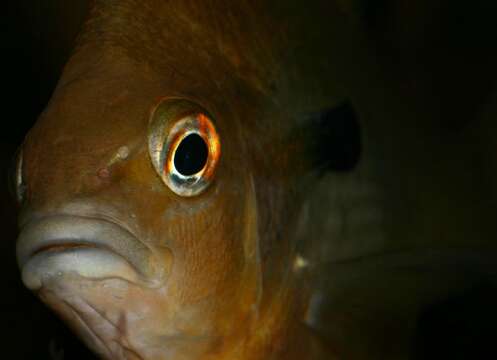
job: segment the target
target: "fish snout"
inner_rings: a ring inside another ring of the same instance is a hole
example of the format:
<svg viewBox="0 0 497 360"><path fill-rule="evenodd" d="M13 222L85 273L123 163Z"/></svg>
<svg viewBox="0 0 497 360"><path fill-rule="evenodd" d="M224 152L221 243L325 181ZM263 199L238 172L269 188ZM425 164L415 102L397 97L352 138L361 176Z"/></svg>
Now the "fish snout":
<svg viewBox="0 0 497 360"><path fill-rule="evenodd" d="M119 225L106 219L84 217L69 215L54 215L27 222L21 230L17 244L17 259L25 286L32 290L39 290L46 282L70 273L87 279L100 280L112 278L118 278L129 282L154 286L162 279L165 271L161 271L154 261L152 251L147 247L133 234Z"/></svg>

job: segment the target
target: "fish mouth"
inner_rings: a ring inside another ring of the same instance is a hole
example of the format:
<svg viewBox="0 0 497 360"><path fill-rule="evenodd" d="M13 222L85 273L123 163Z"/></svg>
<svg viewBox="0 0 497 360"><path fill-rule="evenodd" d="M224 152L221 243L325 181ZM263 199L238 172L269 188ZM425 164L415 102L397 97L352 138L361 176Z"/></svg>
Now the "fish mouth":
<svg viewBox="0 0 497 360"><path fill-rule="evenodd" d="M17 242L17 260L22 273L23 282L30 290L38 290L48 281L59 278L67 274L78 275L85 278L100 280L111 278L118 278L135 283L155 283L157 279L151 259L151 251L133 234L121 226L111 221L104 219L70 215L53 215L44 218L28 222L22 229Z"/></svg>

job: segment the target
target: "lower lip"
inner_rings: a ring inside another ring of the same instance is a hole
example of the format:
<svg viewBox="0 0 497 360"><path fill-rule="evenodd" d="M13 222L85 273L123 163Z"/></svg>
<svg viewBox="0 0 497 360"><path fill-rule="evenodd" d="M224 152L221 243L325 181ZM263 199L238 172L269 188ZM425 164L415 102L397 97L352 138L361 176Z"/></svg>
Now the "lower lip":
<svg viewBox="0 0 497 360"><path fill-rule="evenodd" d="M120 256L106 249L89 247L66 247L53 250L50 249L37 253L26 262L22 268L22 278L26 287L32 290L38 290L46 284L64 278L64 275L75 275L87 279L100 280L116 278L135 283L139 281L139 276L129 263Z"/></svg>

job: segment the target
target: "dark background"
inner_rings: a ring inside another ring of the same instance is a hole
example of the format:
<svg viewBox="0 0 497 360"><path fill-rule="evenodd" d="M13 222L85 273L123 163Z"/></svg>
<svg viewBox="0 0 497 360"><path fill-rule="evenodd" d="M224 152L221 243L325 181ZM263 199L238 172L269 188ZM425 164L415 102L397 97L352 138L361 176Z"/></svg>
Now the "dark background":
<svg viewBox="0 0 497 360"><path fill-rule="evenodd" d="M2 275L0 303L0 317L2 321L1 356L8 359L91 359L92 357L48 310L22 286L15 261L15 206L8 192L8 173L16 150L25 135L47 103L69 54L87 9L86 0L64 0L10 0L2 3L2 14L0 20L2 130L0 134L0 195L2 239L0 243L0 271ZM442 1L344 1L345 6L359 24L384 69L388 69L390 83L395 85L400 98L404 98L430 116L419 118L418 127L428 127L441 138L466 129L475 119L494 91L497 68L497 5L492 1ZM417 335L413 340L413 358L426 359L450 359L479 358L486 351L491 351L497 332L497 315L492 308L497 302L496 292L491 288L478 288L474 292L436 304L426 310L420 318ZM396 136L385 127L385 136Z"/></svg>

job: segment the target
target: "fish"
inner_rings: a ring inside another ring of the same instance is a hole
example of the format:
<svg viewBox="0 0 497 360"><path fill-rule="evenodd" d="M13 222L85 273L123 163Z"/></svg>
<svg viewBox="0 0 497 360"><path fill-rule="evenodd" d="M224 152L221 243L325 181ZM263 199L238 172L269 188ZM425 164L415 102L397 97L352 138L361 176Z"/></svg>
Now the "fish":
<svg viewBox="0 0 497 360"><path fill-rule="evenodd" d="M405 111L383 87L371 91L383 75L359 28L346 18L353 7L341 2L225 1L96 0L49 104L26 137L19 152L14 180L19 208L17 258L24 284L57 313L94 353L105 359L242 359L406 359L419 314L426 305L473 286L475 272L483 278L492 273L492 252L469 251L464 239L474 226L464 221L471 206L452 209L444 199L425 200L437 206L423 208L417 193L434 194L438 183L424 174L453 174L459 163L449 162L434 171L426 170L425 158L443 159L437 137L427 139L422 150L414 152L423 130L402 127ZM443 216L462 220L450 245L439 241L441 231L453 228ZM473 183L463 175L453 178L446 196ZM440 233L428 230L437 219ZM353 64L342 55L346 52L357 61ZM491 223L481 216L482 230ZM471 205L471 195L460 201ZM377 108L389 108L387 116ZM392 132L379 131L390 125ZM406 156L395 156L404 149Z"/></svg>
<svg viewBox="0 0 497 360"><path fill-rule="evenodd" d="M111 359L280 359L329 358L327 347L302 323L308 298L302 286L304 262L295 251L295 225L303 192L319 175L334 167L343 172L361 153L347 142L329 144L338 156L328 157L320 151L333 136L340 139L344 131L358 131L351 106L338 97L330 102L324 85L312 79L294 92L291 88L294 80L307 77L297 72L312 54L299 55L299 41L286 50L291 32L284 27L301 19L286 8L288 20L274 23L281 3L268 10L265 3L213 1L208 3L193 1L174 3L153 0L129 1L96 1L50 103L26 137L19 154L15 179L17 196L20 206L17 256L24 284L55 311L100 358ZM313 97L299 97L306 86Z"/></svg>

